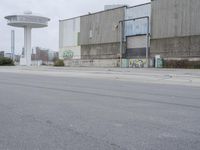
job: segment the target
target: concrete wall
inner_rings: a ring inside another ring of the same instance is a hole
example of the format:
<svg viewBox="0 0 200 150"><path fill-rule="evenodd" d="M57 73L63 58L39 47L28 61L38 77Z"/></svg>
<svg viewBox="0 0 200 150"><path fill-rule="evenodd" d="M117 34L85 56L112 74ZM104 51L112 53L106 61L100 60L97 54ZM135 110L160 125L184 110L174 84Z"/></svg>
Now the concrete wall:
<svg viewBox="0 0 200 150"><path fill-rule="evenodd" d="M82 45L81 48L81 55L82 59L116 59L120 57L120 43L109 43L105 44L100 44L86 45Z"/></svg>
<svg viewBox="0 0 200 150"><path fill-rule="evenodd" d="M153 0L152 3L152 29L151 50L151 54L152 58L155 54L161 54L162 57L172 57L177 58L186 57L184 58L193 57L200 57L200 48L199 44L200 38L200 24L200 10L199 12L200 4L200 0Z"/></svg>
<svg viewBox="0 0 200 150"><path fill-rule="evenodd" d="M62 59L81 59L81 47L79 46L69 46L61 48L60 47L59 54L59 58Z"/></svg>
<svg viewBox="0 0 200 150"><path fill-rule="evenodd" d="M65 61L65 66L70 67L109 67L107 68L114 67L119 67L120 62L119 59L95 59L91 60L65 60L64 63Z"/></svg>
<svg viewBox="0 0 200 150"><path fill-rule="evenodd" d="M80 45L98 44L111 43L115 43L120 41L120 36L119 21L124 19L125 11L125 7L121 7L121 8L114 9L100 12L89 15L83 16L81 18L81 26L80 41Z"/></svg>
<svg viewBox="0 0 200 150"><path fill-rule="evenodd" d="M200 0L154 0L156 1L152 1L152 39L162 38L186 36L196 35L200 35L200 10L199 12L200 4Z"/></svg>
<svg viewBox="0 0 200 150"><path fill-rule="evenodd" d="M74 18L66 20L63 20L59 21L59 47L61 48L69 46L78 46L80 29L80 17L76 18Z"/></svg>
<svg viewBox="0 0 200 150"><path fill-rule="evenodd" d="M147 19L145 18L141 20L129 21L125 23L125 36L128 36L142 34L146 34L147 32ZM148 4L136 6L127 8L126 11L125 15L125 19L130 19L137 18L141 17L148 16L150 17L151 13L151 5L149 2Z"/></svg>
<svg viewBox="0 0 200 150"><path fill-rule="evenodd" d="M167 58L191 58L200 57L200 36L187 36L185 37L181 37L167 38L151 40L151 55L153 58L156 54L160 54L162 57Z"/></svg>
<svg viewBox="0 0 200 150"><path fill-rule="evenodd" d="M80 17L76 17L78 18L74 18L65 20L61 20L59 23L59 58L62 59L80 59L81 57L81 49L79 45L80 26Z"/></svg>
<svg viewBox="0 0 200 150"><path fill-rule="evenodd" d="M82 60L78 59L80 60L65 60L64 63L65 61L65 66L68 67L104 67L104 68L106 67L110 68L111 67L119 67L120 65L120 60L118 59L100 59L86 60ZM125 68L142 68L147 67L146 59L123 59L122 62L122 67ZM153 62L151 59L150 61L150 65L151 67Z"/></svg>
<svg viewBox="0 0 200 150"><path fill-rule="evenodd" d="M81 31L80 36L81 54L81 58L84 59L114 59L118 58L120 51L120 44L119 46L120 38L120 34L119 21L124 19L125 11L125 7L122 7L114 9L100 12L89 15L83 16L81 18Z"/></svg>

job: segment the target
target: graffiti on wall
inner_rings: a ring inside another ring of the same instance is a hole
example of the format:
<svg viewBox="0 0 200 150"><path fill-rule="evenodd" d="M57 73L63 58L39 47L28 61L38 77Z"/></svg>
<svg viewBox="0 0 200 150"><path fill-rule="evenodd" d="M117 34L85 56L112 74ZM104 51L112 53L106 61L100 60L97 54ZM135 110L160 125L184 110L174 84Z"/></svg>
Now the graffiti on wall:
<svg viewBox="0 0 200 150"><path fill-rule="evenodd" d="M66 59L72 59L74 56L74 52L71 50L67 50L63 51L63 58Z"/></svg>
<svg viewBox="0 0 200 150"><path fill-rule="evenodd" d="M132 68L144 68L145 67L147 62L146 61L145 59L130 59L129 62L129 67Z"/></svg>

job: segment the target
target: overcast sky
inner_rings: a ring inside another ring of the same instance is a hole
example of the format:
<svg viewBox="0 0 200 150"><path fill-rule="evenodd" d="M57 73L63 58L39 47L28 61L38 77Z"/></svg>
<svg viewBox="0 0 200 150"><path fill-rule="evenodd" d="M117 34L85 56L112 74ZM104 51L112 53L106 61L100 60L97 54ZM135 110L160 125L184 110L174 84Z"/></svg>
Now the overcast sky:
<svg viewBox="0 0 200 150"><path fill-rule="evenodd" d="M17 53L19 54L24 44L23 37L23 29L10 27L6 25L7 21L4 18L4 16L15 13L23 12L27 10L31 10L32 12L42 14L42 15L51 19L47 28L37 29L33 29L32 36L32 47L39 46L44 48L48 48L55 51L58 51L58 33L59 29L58 24L59 24L59 20L78 16L86 14L89 12L93 12L100 11L104 9L104 5L119 4L126 4L130 6L148 2L151 0L1 0L0 9L0 51L5 51L10 52L11 43L10 45L11 30L14 29L16 34L15 39L16 46L15 48Z"/></svg>

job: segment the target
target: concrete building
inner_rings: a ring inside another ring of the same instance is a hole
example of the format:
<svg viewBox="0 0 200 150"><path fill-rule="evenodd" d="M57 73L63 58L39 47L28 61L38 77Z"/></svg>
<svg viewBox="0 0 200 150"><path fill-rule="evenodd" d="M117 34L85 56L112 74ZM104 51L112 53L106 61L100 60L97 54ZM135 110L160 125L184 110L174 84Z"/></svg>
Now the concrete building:
<svg viewBox="0 0 200 150"><path fill-rule="evenodd" d="M65 60L65 64L68 66L75 66L73 65L84 66L115 67L119 66L123 62L119 60L122 57L128 65L124 65L127 67L129 66L129 61L131 61L131 68L135 61L132 59L146 59L146 49L148 45L147 38L147 29L150 25L146 18L138 19L137 20L125 21L124 20L142 17L146 17L150 18L151 7L149 2L145 4L132 7L122 6L115 8L117 6L106 6L104 11L102 11L74 18L59 21L59 57ZM124 21L122 27L120 25L120 21ZM142 60L142 63L146 63L146 62Z"/></svg>
<svg viewBox="0 0 200 150"><path fill-rule="evenodd" d="M48 60L49 62L53 62L59 58L59 53L54 51L48 51Z"/></svg>
<svg viewBox="0 0 200 150"><path fill-rule="evenodd" d="M151 48L151 57L154 57L157 53L166 59L184 59L186 58L193 59L195 58L200 59L200 10L199 12L200 4L200 0L152 0L152 19L151 21L152 25Z"/></svg>
<svg viewBox="0 0 200 150"><path fill-rule="evenodd" d="M4 53L4 57L12 59L12 53L6 52L8 53Z"/></svg>
<svg viewBox="0 0 200 150"><path fill-rule="evenodd" d="M4 57L4 51L0 51L0 57Z"/></svg>
<svg viewBox="0 0 200 150"><path fill-rule="evenodd" d="M53 65L54 62L57 58L58 60L58 52L50 51L49 49L45 49L40 47L36 47L34 50L34 51L31 56L32 64L33 66L38 65Z"/></svg>
<svg viewBox="0 0 200 150"><path fill-rule="evenodd" d="M19 62L20 59L20 55L16 55L16 54L13 56L13 53L7 53L8 52L0 51L0 57L6 57L6 58L9 58L14 60L16 64ZM13 58L14 57L14 58Z"/></svg>

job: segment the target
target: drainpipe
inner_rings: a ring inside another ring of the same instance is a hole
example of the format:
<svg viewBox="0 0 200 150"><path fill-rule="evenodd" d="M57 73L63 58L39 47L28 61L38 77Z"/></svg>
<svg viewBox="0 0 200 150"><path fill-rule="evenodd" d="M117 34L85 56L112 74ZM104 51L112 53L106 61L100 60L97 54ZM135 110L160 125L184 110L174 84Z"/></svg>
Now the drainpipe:
<svg viewBox="0 0 200 150"><path fill-rule="evenodd" d="M149 17L147 17L147 28L146 41L147 39L146 48L146 58L147 64L147 68L149 68Z"/></svg>
<svg viewBox="0 0 200 150"><path fill-rule="evenodd" d="M120 24L120 66L122 69L122 58L123 44L123 21L121 21Z"/></svg>

